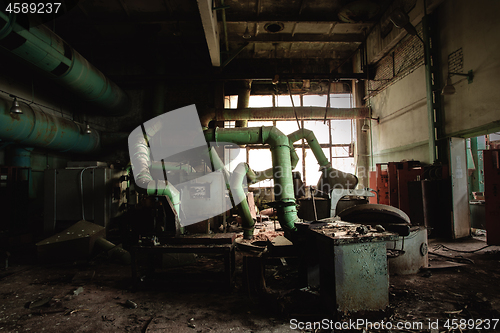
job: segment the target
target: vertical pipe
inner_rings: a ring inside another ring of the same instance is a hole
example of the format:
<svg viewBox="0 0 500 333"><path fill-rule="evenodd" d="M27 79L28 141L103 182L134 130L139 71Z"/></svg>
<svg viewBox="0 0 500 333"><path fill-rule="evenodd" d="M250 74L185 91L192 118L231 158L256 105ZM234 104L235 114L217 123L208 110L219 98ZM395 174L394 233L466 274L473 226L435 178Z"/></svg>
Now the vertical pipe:
<svg viewBox="0 0 500 333"><path fill-rule="evenodd" d="M425 57L425 68L426 90L428 120L429 155L429 163L431 164L436 161L436 146L435 123L434 96L432 89L433 85L432 66L431 48L430 43L429 18L427 14L425 14L422 20L423 30L424 49Z"/></svg>
<svg viewBox="0 0 500 333"><path fill-rule="evenodd" d="M240 110L245 109L249 107L249 101L251 93L251 85L252 81L250 80L245 80L239 83L244 85L238 91L238 95L237 110ZM236 121L235 122L235 127L248 127L248 120L238 120Z"/></svg>
<svg viewBox="0 0 500 333"><path fill-rule="evenodd" d="M254 223L250 210L243 186L242 185L249 169L248 165L245 163L240 163L233 172L231 179L231 192L235 202L240 202L237 206L238 210L243 222L243 233L244 239L250 239L253 237Z"/></svg>
<svg viewBox="0 0 500 333"><path fill-rule="evenodd" d="M28 181L29 191L29 198L35 198L35 194L33 188L33 183L31 165L31 153L34 148L25 148L19 147L13 149L12 161L12 165L18 167L26 168L21 171L21 180Z"/></svg>
<svg viewBox="0 0 500 333"><path fill-rule="evenodd" d="M254 143L269 144L271 148L273 167L273 176L275 184L275 196L277 204L278 215L280 223L284 230L286 235L290 238L292 232L296 230L295 223L298 219L294 195L289 141L288 137L274 127L262 127L260 128L243 128L208 130L205 131L205 138L207 142L230 142L241 145Z"/></svg>
<svg viewBox="0 0 500 333"><path fill-rule="evenodd" d="M226 52L229 52L229 44L228 39L227 24L226 17L225 8L222 8L222 19L224 31L224 39ZM223 0L221 0L221 7L224 7L225 5L225 1Z"/></svg>
<svg viewBox="0 0 500 333"><path fill-rule="evenodd" d="M369 172L369 166L370 162L369 157L370 153L369 144L369 132L362 132L363 119L355 119L356 139L355 151L356 161L356 169L355 171L360 183L365 188L369 187L369 178L368 180ZM363 107L364 84L360 81L361 82L353 82L353 89L352 93L353 97L354 107ZM372 126L370 126L370 131L372 131Z"/></svg>

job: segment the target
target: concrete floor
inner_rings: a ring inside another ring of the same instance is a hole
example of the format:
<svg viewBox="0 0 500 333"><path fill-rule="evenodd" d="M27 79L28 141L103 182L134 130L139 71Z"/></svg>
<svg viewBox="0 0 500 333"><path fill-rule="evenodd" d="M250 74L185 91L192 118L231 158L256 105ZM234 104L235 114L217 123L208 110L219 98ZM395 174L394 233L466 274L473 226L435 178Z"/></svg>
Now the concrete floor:
<svg viewBox="0 0 500 333"><path fill-rule="evenodd" d="M428 250L450 256L462 256L475 262L458 267L427 270L414 275L390 277L390 305L384 313L367 315L353 314L335 318L324 311L318 296L298 289L296 284L297 274L293 265L270 267L266 271L266 283L269 291L263 295L250 297L241 283L241 269L237 270L236 287L228 293L224 282L222 260L201 256L195 265L170 269L155 275L154 279L144 281L139 291L132 291L129 267L101 260L48 266L29 264L18 264L0 273L0 331L9 332L294 332L331 332L330 327L293 330L289 321L293 319L303 323L316 322L327 319L342 323L361 318L375 323L383 321L408 323L421 322L425 324L439 320L439 329L431 332L448 332L444 326L447 320L458 319L473 320L500 318L500 251L500 247L489 247L475 253L460 253L438 249L440 243L454 249L473 250L485 246L484 237L466 239L453 242L432 240ZM364 332L407 332L432 331L426 325L423 329L369 329ZM137 308L128 308L125 303L128 299L137 304ZM430 266L436 266L438 257L430 255ZM27 307L30 303L38 300L46 305ZM237 261L241 264L241 252ZM500 323L496 329L500 331Z"/></svg>

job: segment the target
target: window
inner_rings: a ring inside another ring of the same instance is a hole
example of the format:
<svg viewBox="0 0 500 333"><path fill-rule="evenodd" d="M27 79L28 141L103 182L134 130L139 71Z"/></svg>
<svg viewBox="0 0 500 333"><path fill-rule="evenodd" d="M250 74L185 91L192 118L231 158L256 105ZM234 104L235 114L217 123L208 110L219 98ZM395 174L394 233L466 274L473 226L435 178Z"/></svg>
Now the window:
<svg viewBox="0 0 500 333"><path fill-rule="evenodd" d="M335 168L345 172L354 173L355 167L352 149L353 145L353 125L351 120L327 120L325 124L322 120L301 121L301 126L313 131L326 157ZM300 159L293 171L300 171L305 185L316 185L321 174L317 160L305 140L302 147L302 139L293 144ZM256 171L264 171L272 166L271 151L267 148L256 146L247 147L248 153L248 162L251 168ZM297 120L288 120L286 121L248 121L248 127L270 126L274 125L287 136L298 129ZM293 97L295 106L326 106L327 95L305 95L301 97L295 94ZM350 107L352 103L350 94L330 94L330 107ZM251 96L249 107L272 107L273 96ZM275 96L275 106L292 106L290 96L286 95ZM267 180L251 186L273 186L273 180Z"/></svg>

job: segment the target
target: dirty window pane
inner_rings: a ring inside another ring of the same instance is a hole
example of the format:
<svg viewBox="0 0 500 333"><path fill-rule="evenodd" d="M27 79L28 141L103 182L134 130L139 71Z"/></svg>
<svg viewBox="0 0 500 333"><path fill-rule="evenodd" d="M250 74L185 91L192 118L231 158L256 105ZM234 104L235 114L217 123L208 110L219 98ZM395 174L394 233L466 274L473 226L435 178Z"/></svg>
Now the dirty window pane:
<svg viewBox="0 0 500 333"><path fill-rule="evenodd" d="M304 128L308 129L312 131L316 137L316 138L320 144L325 144L329 143L329 135L328 120L325 125L324 123L323 125L323 121L305 121L304 124Z"/></svg>
<svg viewBox="0 0 500 333"><path fill-rule="evenodd" d="M332 143L335 144L342 144L351 143L351 120L333 120L331 121L332 127Z"/></svg>
<svg viewBox="0 0 500 333"><path fill-rule="evenodd" d="M256 127L269 126L273 126L273 122L271 121L248 121L248 127Z"/></svg>
<svg viewBox="0 0 500 333"><path fill-rule="evenodd" d="M249 107L271 107L272 105L272 95L251 95L249 101Z"/></svg>

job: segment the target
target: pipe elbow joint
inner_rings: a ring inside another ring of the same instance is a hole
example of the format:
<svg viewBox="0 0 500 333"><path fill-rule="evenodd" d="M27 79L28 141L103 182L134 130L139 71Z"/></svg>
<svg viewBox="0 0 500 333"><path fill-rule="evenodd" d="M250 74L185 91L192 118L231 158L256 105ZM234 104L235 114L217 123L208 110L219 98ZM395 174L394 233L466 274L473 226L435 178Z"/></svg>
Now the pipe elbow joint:
<svg viewBox="0 0 500 333"><path fill-rule="evenodd" d="M267 143L272 147L285 146L289 146L289 141L288 137L275 127L262 127L262 138L263 143Z"/></svg>

